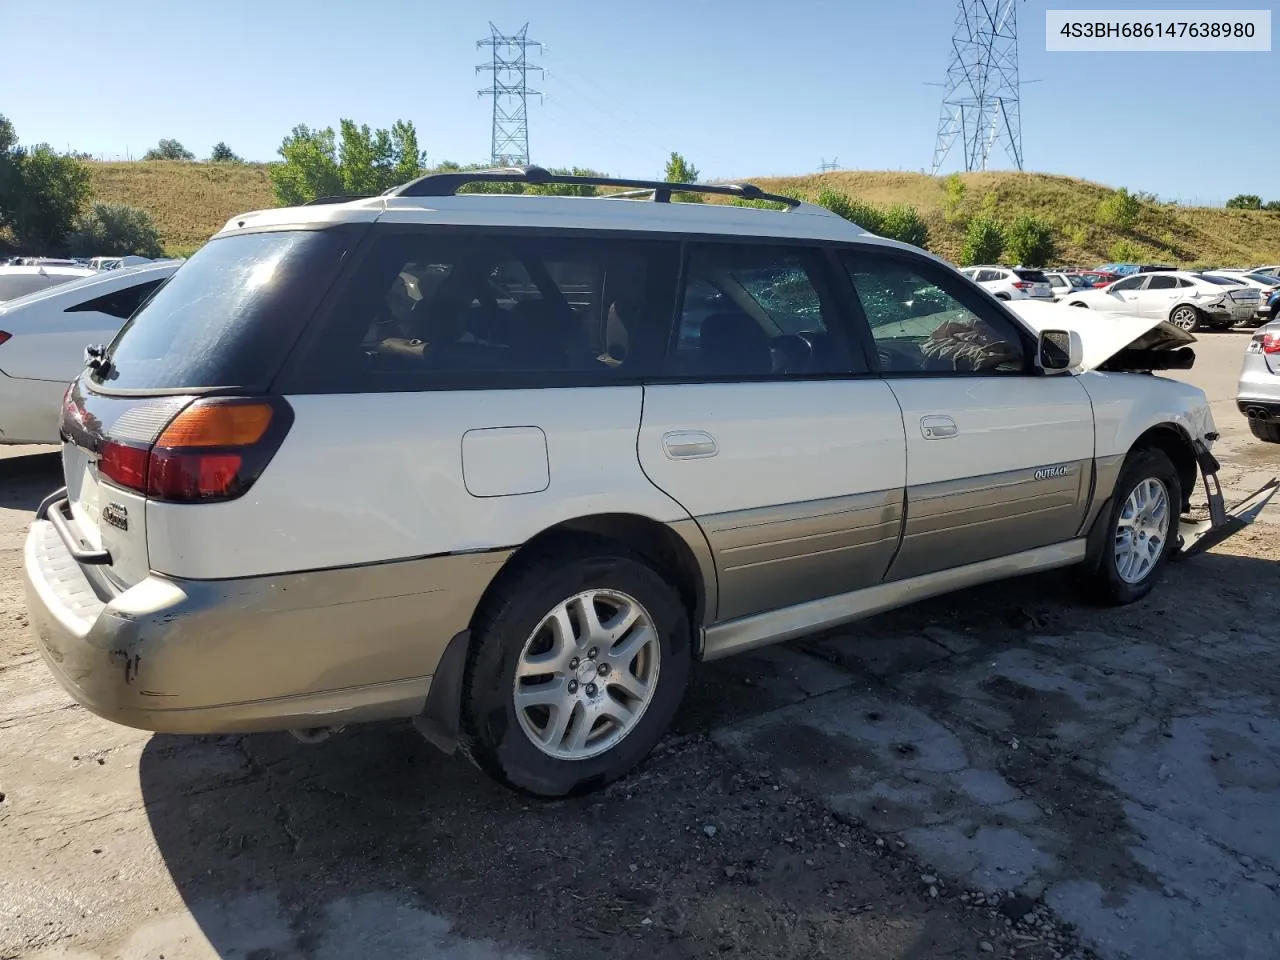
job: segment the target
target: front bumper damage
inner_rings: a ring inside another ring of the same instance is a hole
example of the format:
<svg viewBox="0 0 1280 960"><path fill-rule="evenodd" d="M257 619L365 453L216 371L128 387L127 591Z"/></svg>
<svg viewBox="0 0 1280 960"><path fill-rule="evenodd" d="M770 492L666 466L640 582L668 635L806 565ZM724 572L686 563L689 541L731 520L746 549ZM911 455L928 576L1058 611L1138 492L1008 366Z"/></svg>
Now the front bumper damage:
<svg viewBox="0 0 1280 960"><path fill-rule="evenodd" d="M1181 549L1175 556L1183 559L1207 551L1242 530L1256 519L1280 488L1280 478L1273 478L1252 494L1230 508L1226 507L1218 475L1220 464L1204 444L1198 441L1195 445L1197 463L1207 495L1210 515L1207 520L1189 522L1184 520L1179 525Z"/></svg>

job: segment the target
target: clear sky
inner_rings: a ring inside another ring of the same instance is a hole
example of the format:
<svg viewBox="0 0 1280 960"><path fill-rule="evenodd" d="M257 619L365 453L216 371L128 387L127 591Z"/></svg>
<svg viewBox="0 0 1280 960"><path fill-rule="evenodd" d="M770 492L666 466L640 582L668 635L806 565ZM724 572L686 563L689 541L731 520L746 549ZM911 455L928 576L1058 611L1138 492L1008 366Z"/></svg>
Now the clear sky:
<svg viewBox="0 0 1280 960"><path fill-rule="evenodd" d="M45 142L110 157L138 156L162 137L175 137L203 158L219 139L250 160L272 160L282 137L297 123L334 127L341 116L384 128L399 117L414 121L430 160L481 161L489 157L490 105L475 93L487 80L473 69L488 55L474 41L488 34L488 21L512 33L528 20L530 37L543 42L545 77L531 80L547 97L530 102L530 155L543 165L584 165L625 176L656 176L670 150L682 151L708 178L814 172L825 157L846 168L920 170L931 163L942 88L956 0L650 0L632 5L582 0L526 1L348 0L122 0L0 0L0 42L4 51L0 110L15 123L21 143ZM1280 197L1280 53L1046 53L1044 10L1110 6L1069 0L1028 0L1019 7L1024 152L1027 169L1072 175L1188 200L1218 202L1240 191ZM1125 6L1192 8L1264 7L1265 3L1163 0ZM959 149L948 158L948 170L963 166ZM1002 153L992 166L1010 165Z"/></svg>

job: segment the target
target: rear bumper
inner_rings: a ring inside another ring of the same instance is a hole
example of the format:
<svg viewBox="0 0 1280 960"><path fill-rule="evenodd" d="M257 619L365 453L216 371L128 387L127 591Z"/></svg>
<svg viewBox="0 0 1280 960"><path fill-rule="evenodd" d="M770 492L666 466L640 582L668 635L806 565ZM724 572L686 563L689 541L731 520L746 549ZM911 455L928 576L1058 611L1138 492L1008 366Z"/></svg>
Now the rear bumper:
<svg viewBox="0 0 1280 960"><path fill-rule="evenodd" d="M90 581L49 520L34 521L24 549L24 578L31 623L41 653L52 674L79 703L104 718L133 727L171 733L215 733L304 728L417 715L423 710L435 668L450 638L465 628L482 592L507 556L504 552L441 557L298 574L219 581L185 581L153 575L113 597Z"/></svg>
<svg viewBox="0 0 1280 960"><path fill-rule="evenodd" d="M1238 410L1248 419L1259 420L1265 422L1280 422L1280 399L1269 400L1265 399L1258 399L1238 398L1237 403Z"/></svg>

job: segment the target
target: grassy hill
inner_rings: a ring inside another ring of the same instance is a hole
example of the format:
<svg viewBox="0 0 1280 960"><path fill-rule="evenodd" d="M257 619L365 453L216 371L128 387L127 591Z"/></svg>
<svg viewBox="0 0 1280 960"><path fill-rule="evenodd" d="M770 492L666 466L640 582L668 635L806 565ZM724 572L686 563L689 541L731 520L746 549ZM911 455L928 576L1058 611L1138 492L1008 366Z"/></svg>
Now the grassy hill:
<svg viewBox="0 0 1280 960"><path fill-rule="evenodd" d="M1028 173L990 172L961 175L967 190L957 216L945 216L945 180L921 174L882 172L835 172L812 176L751 178L769 191L811 197L826 187L878 205L908 204L917 208L930 227L930 249L953 260L959 256L966 219L986 209L1005 222L1024 212L1040 217L1053 225L1061 262L1091 265L1110 259L1113 245L1122 240L1132 245L1138 259L1185 264L1246 265L1280 260L1280 213L1180 207L1146 204L1134 230L1124 231L1095 223L1098 204L1111 191L1098 184L1063 176ZM185 252L202 243L236 213L274 205L267 168L263 164L221 165L156 161L90 164L95 198L138 206L152 212L169 252Z"/></svg>

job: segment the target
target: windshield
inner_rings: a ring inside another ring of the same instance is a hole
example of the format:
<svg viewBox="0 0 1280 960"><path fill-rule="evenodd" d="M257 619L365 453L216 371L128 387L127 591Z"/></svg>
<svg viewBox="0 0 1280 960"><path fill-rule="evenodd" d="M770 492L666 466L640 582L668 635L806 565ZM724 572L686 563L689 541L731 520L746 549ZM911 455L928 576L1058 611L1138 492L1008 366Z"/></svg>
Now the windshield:
<svg viewBox="0 0 1280 960"><path fill-rule="evenodd" d="M6 306L14 305L13 302L32 294L63 284L76 278L70 275L60 274L23 273L17 274L0 275L0 302L4 302Z"/></svg>
<svg viewBox="0 0 1280 960"><path fill-rule="evenodd" d="M1280 285L1280 277L1263 273L1250 273L1247 278L1262 284L1270 286Z"/></svg>
<svg viewBox="0 0 1280 960"><path fill-rule="evenodd" d="M1243 285L1240 280L1213 274L1196 274L1196 276L1205 281L1218 285L1227 285L1234 286Z"/></svg>
<svg viewBox="0 0 1280 960"><path fill-rule="evenodd" d="M199 389L218 386L263 387L273 374L335 274L345 247L346 233L331 231L288 231L233 235L206 243L123 327L107 351L106 363L92 371L92 382L114 389L146 390Z"/></svg>

